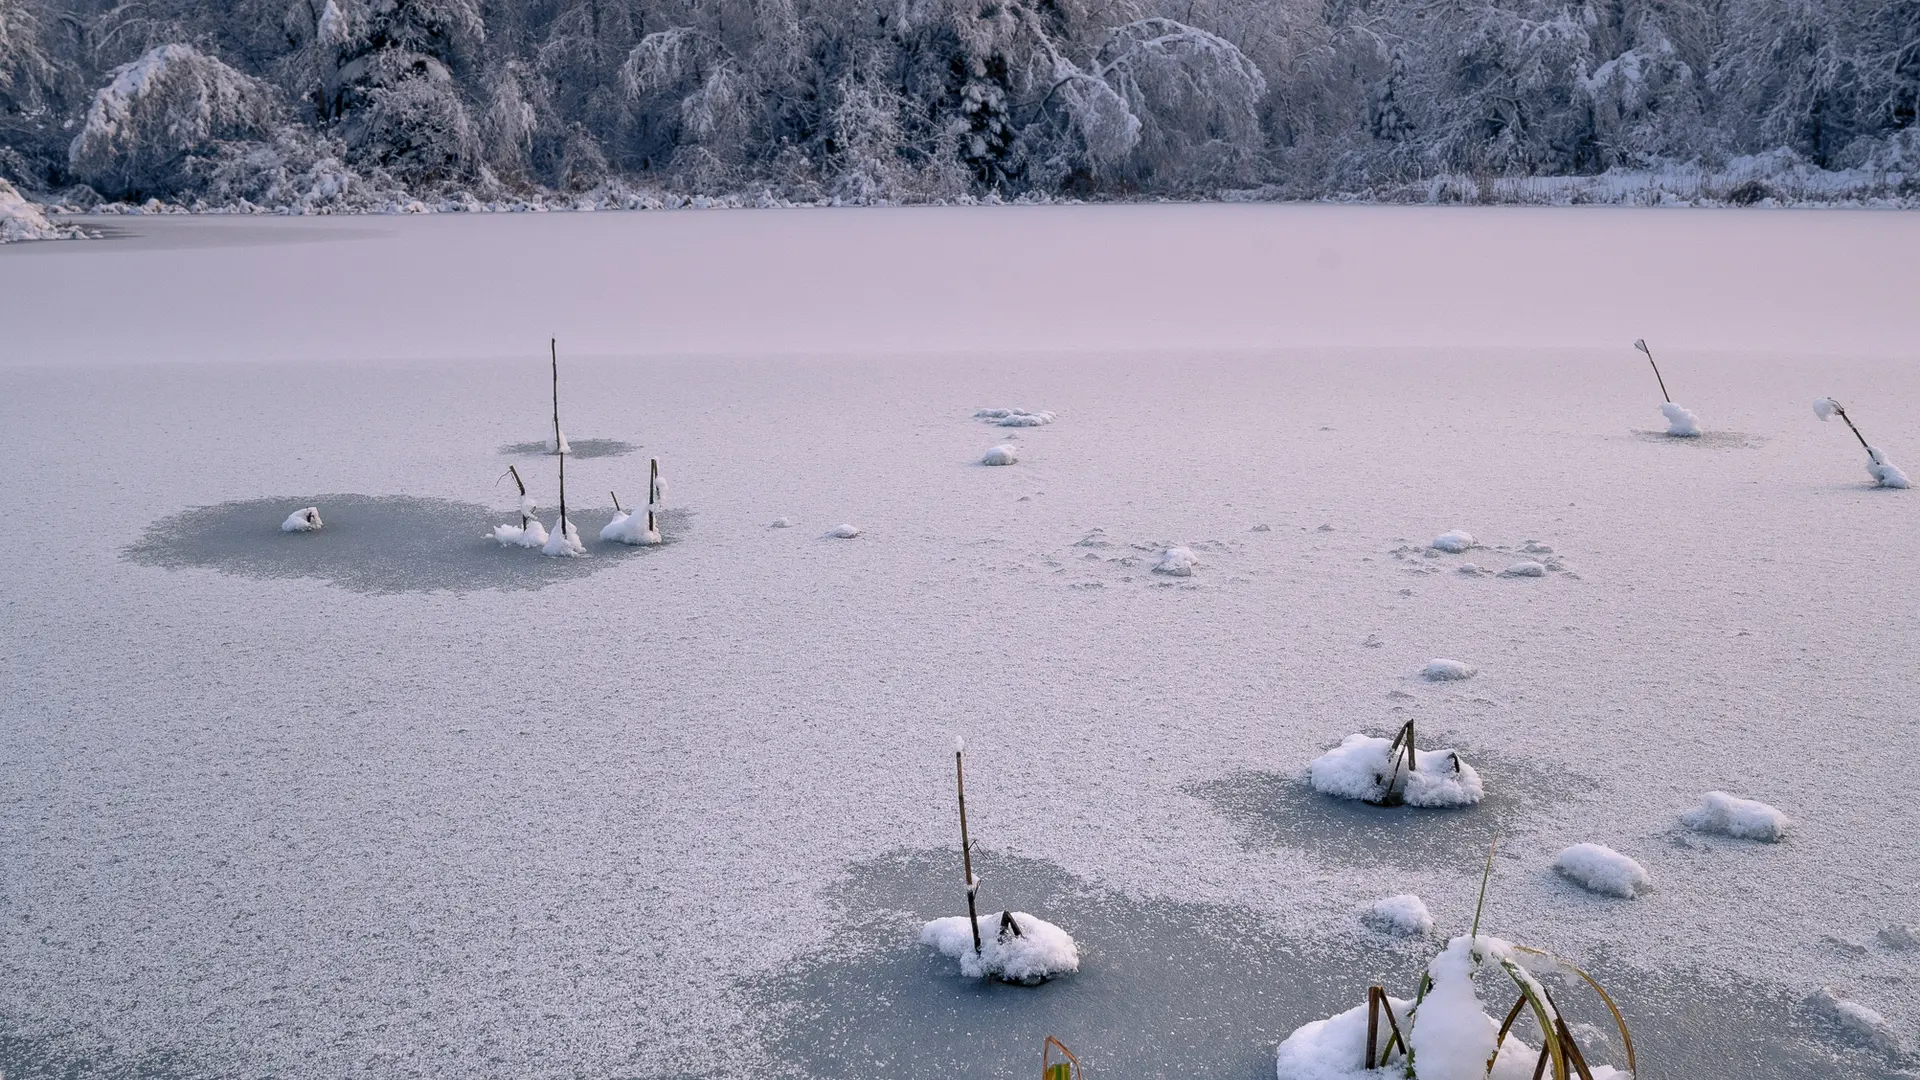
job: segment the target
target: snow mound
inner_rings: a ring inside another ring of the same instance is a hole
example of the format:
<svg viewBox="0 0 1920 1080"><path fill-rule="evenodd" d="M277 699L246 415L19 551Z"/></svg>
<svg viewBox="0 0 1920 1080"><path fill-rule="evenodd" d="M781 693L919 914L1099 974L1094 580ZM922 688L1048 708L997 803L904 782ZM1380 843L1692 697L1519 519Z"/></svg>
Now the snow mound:
<svg viewBox="0 0 1920 1080"><path fill-rule="evenodd" d="M0 243L23 241L79 238L85 235L78 227L58 225L48 221L40 207L24 197L4 178L0 178Z"/></svg>
<svg viewBox="0 0 1920 1080"><path fill-rule="evenodd" d="M281 523L281 531L289 533L318 531L324 526L316 507L308 507L293 512Z"/></svg>
<svg viewBox="0 0 1920 1080"><path fill-rule="evenodd" d="M545 527L535 518L529 516L525 527L510 525L497 525L487 537L496 540L504 547L544 548L549 538Z"/></svg>
<svg viewBox="0 0 1920 1080"><path fill-rule="evenodd" d="M1667 435L1677 437L1698 437L1701 433L1698 426L1696 414L1674 402L1665 402L1659 407L1669 423Z"/></svg>
<svg viewBox="0 0 1920 1080"><path fill-rule="evenodd" d="M1822 397L1814 400L1813 409L1817 418L1824 422L1830 419L1837 410L1837 405L1832 398Z"/></svg>
<svg viewBox="0 0 1920 1080"><path fill-rule="evenodd" d="M1468 679L1477 674L1477 669L1461 661L1444 658L1435 658L1430 660L1421 673L1428 681L1456 681Z"/></svg>
<svg viewBox="0 0 1920 1080"><path fill-rule="evenodd" d="M1004 466L1016 463L1018 459L1016 447L1010 444L1002 444L991 448L982 457L981 464L988 466Z"/></svg>
<svg viewBox="0 0 1920 1080"><path fill-rule="evenodd" d="M1421 897L1411 894L1401 894L1383 898L1375 902L1360 915L1362 923L1374 930L1400 937L1423 937L1429 935L1435 926L1432 915Z"/></svg>
<svg viewBox="0 0 1920 1080"><path fill-rule="evenodd" d="M998 408L994 409L979 409L974 414L975 418L1004 427L1035 427L1052 423L1055 419L1055 414L1050 411L1032 411L1016 408Z"/></svg>
<svg viewBox="0 0 1920 1080"><path fill-rule="evenodd" d="M1276 1080L1397 1080L1402 1071L1398 1068L1363 1069L1369 1009L1361 1005L1326 1019L1313 1021L1298 1028L1281 1043L1276 1052ZM1407 1018L1413 1004L1410 1000L1389 997L1388 1002L1396 1017Z"/></svg>
<svg viewBox="0 0 1920 1080"><path fill-rule="evenodd" d="M185 157L223 139L243 139L265 134L279 110L273 88L183 43L159 45L113 71L111 82L94 94L80 130L68 147L68 166L75 175L111 197L170 185L179 178Z"/></svg>
<svg viewBox="0 0 1920 1080"><path fill-rule="evenodd" d="M557 517L555 526L540 549L542 554L551 557L559 557L572 558L587 555L584 545L580 542L577 529L570 519L563 517Z"/></svg>
<svg viewBox="0 0 1920 1080"><path fill-rule="evenodd" d="M1736 798L1723 791L1710 791L1703 795L1700 805L1682 814L1682 824L1696 831L1771 842L1782 839L1791 821L1785 815L1773 807L1761 802Z"/></svg>
<svg viewBox="0 0 1920 1080"><path fill-rule="evenodd" d="M1461 530L1453 530L1436 537L1429 546L1436 550L1451 553L1461 553L1477 545L1474 536Z"/></svg>
<svg viewBox="0 0 1920 1080"><path fill-rule="evenodd" d="M1652 879L1644 867L1631 858L1603 845L1583 842L1567 848L1558 854L1553 864L1554 870L1591 892L1632 900L1652 885Z"/></svg>
<svg viewBox="0 0 1920 1080"><path fill-rule="evenodd" d="M1890 1057L1899 1057L1905 1052L1899 1033L1880 1013L1845 996L1833 986L1825 986L1808 999L1808 1003L1817 1015L1863 1046Z"/></svg>
<svg viewBox="0 0 1920 1080"><path fill-rule="evenodd" d="M1870 459L1867 468L1869 473L1879 486L1897 489L1906 489L1910 487L1910 483L1906 475L1896 466L1886 460L1877 449L1869 447L1868 451Z"/></svg>
<svg viewBox="0 0 1920 1080"><path fill-rule="evenodd" d="M988 976L1009 982L1033 986L1057 976L1075 972L1080 964L1076 943L1064 929L1024 912L1003 912L998 916L985 915L979 919L981 950L977 955L973 947L973 928L967 916L936 919L925 924L920 933L920 943L935 946L942 954L959 960L962 975L973 979Z"/></svg>
<svg viewBox="0 0 1920 1080"><path fill-rule="evenodd" d="M1190 577L1199 563L1197 558L1190 548L1177 546L1164 549L1152 569L1152 572L1177 577Z"/></svg>
<svg viewBox="0 0 1920 1080"><path fill-rule="evenodd" d="M1357 733L1346 736L1339 745L1309 763L1309 779L1316 790L1332 796L1374 803L1398 801L1413 807L1456 807L1476 804L1485 797L1484 785L1477 772L1452 749L1415 750L1414 771L1408 771L1401 755L1388 759L1393 740Z"/></svg>
<svg viewBox="0 0 1920 1080"><path fill-rule="evenodd" d="M778 529L791 528L793 523L787 518L783 516L775 519L772 523L770 527Z"/></svg>
<svg viewBox="0 0 1920 1080"><path fill-rule="evenodd" d="M1527 560L1515 563L1501 572L1500 577L1544 577L1546 573L1545 565L1536 561Z"/></svg>
<svg viewBox="0 0 1920 1080"><path fill-rule="evenodd" d="M661 535L652 520L652 513L648 512L618 513L599 533L602 542L614 542L635 546L648 546L661 544Z"/></svg>
<svg viewBox="0 0 1920 1080"><path fill-rule="evenodd" d="M861 534L861 529L851 524L841 524L834 527L827 532L826 536L830 538L850 539L857 537Z"/></svg>

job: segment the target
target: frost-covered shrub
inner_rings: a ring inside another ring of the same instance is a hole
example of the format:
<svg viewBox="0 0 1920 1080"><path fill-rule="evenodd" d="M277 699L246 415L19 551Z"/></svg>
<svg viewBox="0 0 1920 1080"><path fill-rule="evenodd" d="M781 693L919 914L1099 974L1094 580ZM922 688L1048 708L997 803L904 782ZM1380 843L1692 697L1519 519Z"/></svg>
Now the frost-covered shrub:
<svg viewBox="0 0 1920 1080"><path fill-rule="evenodd" d="M468 115L450 80L429 74L369 90L370 104L353 130L357 160L385 168L411 183L431 184L467 175L478 158L479 142Z"/></svg>
<svg viewBox="0 0 1920 1080"><path fill-rule="evenodd" d="M115 70L110 83L95 94L81 130L70 145L68 157L71 172L105 195L133 197L172 192L185 178L184 167L190 155L210 149L219 141L264 135L277 112L277 96L270 87L187 45L168 43Z"/></svg>

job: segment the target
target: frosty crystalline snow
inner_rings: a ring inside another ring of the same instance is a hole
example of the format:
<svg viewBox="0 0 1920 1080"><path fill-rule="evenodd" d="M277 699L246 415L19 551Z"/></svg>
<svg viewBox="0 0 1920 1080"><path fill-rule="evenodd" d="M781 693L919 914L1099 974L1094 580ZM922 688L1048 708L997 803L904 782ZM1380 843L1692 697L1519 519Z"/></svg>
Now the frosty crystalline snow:
<svg viewBox="0 0 1920 1080"><path fill-rule="evenodd" d="M1427 906L1420 896L1409 894L1399 894L1377 900L1361 914L1361 920L1367 926L1381 932L1404 937L1420 937L1432 933L1434 921Z"/></svg>

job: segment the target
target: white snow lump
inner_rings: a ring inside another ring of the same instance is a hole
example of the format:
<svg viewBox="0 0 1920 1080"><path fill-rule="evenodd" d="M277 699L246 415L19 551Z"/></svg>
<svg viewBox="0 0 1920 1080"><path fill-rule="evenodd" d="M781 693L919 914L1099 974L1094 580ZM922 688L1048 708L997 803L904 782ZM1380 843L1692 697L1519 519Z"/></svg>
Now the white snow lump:
<svg viewBox="0 0 1920 1080"><path fill-rule="evenodd" d="M1633 899L1652 886L1651 876L1643 866L1631 858L1609 847L1594 843L1580 843L1564 849L1555 859L1553 866L1558 873L1590 892L1625 899Z"/></svg>
<svg viewBox="0 0 1920 1080"><path fill-rule="evenodd" d="M935 919L922 926L920 942L934 947L945 955L959 960L961 973L970 979L990 976L1006 982L1033 985L1078 970L1079 957L1075 941L1065 930L1028 913L1009 911L994 915L983 915L977 920L981 951L974 951L974 927L969 917L961 916Z"/></svg>

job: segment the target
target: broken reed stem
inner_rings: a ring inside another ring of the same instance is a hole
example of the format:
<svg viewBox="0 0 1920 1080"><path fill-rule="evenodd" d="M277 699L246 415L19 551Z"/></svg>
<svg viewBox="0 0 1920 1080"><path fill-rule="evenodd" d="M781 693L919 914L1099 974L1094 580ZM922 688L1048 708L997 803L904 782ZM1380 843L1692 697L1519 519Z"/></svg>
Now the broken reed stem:
<svg viewBox="0 0 1920 1080"><path fill-rule="evenodd" d="M1871 452L1871 448L1860 431L1850 418L1843 406L1836 400L1829 398L1828 400L1833 404L1834 410L1843 420L1854 434L1863 447Z"/></svg>
<svg viewBox="0 0 1920 1080"><path fill-rule="evenodd" d="M976 906L976 882L971 868L970 847L966 817L964 794L963 751L957 747L955 752L956 772L956 788L958 800L963 852L963 867L966 879L968 909L975 951L978 956L982 950Z"/></svg>
<svg viewBox="0 0 1920 1080"><path fill-rule="evenodd" d="M1474 918L1469 936L1471 941L1477 940L1478 932L1488 884L1490 877L1497 840L1497 833L1490 843L1489 850L1486 860Z"/></svg>
<svg viewBox="0 0 1920 1080"><path fill-rule="evenodd" d="M658 487L658 478L659 472L657 458L651 458L650 463L650 475L648 503L650 508L655 504Z"/></svg>
<svg viewBox="0 0 1920 1080"><path fill-rule="evenodd" d="M620 505L619 501L617 497L617 493L610 491L610 496L615 506L617 512L626 513Z"/></svg>
<svg viewBox="0 0 1920 1080"><path fill-rule="evenodd" d="M524 504L527 493L525 485L517 470L516 466L510 464L508 472L515 479L518 490ZM528 523L528 516L523 512L521 516L522 526L524 530Z"/></svg>
<svg viewBox="0 0 1920 1080"><path fill-rule="evenodd" d="M1671 398L1664 384L1664 380L1661 376L1650 350L1643 338L1635 341L1635 347L1646 355L1655 373L1666 402L1671 403Z"/></svg>
<svg viewBox="0 0 1920 1080"><path fill-rule="evenodd" d="M558 402L557 339L550 338L550 354L552 366L553 409L556 455L559 459L559 527L564 541L567 519L564 477L566 456L561 431Z"/></svg>

